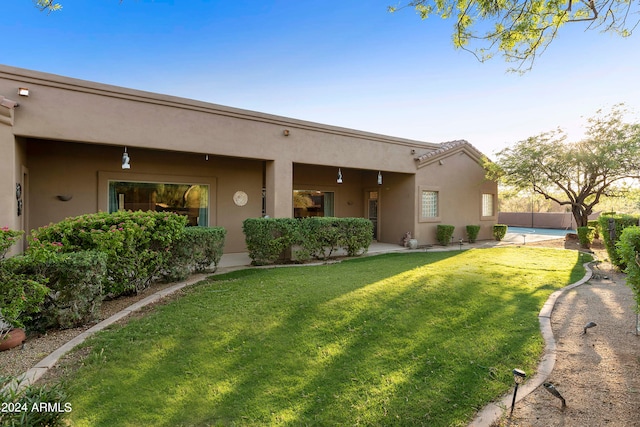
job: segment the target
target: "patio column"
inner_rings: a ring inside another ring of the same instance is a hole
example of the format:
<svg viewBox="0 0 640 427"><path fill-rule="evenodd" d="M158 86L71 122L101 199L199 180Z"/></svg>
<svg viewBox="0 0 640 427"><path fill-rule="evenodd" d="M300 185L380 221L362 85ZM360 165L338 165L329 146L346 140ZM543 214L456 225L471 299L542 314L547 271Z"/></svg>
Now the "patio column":
<svg viewBox="0 0 640 427"><path fill-rule="evenodd" d="M266 214L271 217L276 218L285 218L292 217L293 213L293 163L289 160L275 160L271 161L266 161L265 174L266 202Z"/></svg>
<svg viewBox="0 0 640 427"><path fill-rule="evenodd" d="M3 154L0 157L0 198L3 202L0 205L0 227L9 227L10 229L19 230L23 228L21 218L17 214L17 185L19 182L21 193L24 193L23 184L20 175L19 157L17 151L17 145L11 128L0 116L0 150ZM10 253L20 252L22 249L22 243L18 242L12 249ZM20 200L24 199L22 194L20 194ZM0 109L5 109L1 105Z"/></svg>

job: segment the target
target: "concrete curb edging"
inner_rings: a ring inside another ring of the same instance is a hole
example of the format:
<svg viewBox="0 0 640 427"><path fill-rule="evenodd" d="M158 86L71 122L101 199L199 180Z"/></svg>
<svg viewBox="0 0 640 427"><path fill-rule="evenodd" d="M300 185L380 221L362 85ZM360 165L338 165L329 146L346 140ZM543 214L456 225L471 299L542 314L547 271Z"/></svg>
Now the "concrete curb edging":
<svg viewBox="0 0 640 427"><path fill-rule="evenodd" d="M519 387L519 393L516 400L518 402L526 397L541 385L550 375L555 365L557 348L551 325L551 315L557 301L564 293L581 285L589 281L593 277L593 272L588 263L583 264L586 271L582 279L574 283L556 291L551 294L541 309L538 316L540 324L541 333L545 342L545 346L544 353L538 366L536 374ZM505 409L510 407L513 396L513 389L510 392L501 397L497 402L493 402L484 407L476 416L468 427L489 427L502 416Z"/></svg>

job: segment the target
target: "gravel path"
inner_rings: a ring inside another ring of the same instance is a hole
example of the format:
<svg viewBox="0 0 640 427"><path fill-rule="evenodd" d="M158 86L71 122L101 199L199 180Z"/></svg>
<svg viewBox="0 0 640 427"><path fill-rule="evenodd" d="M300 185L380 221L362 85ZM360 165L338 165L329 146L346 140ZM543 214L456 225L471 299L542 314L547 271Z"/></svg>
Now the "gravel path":
<svg viewBox="0 0 640 427"><path fill-rule="evenodd" d="M604 262L595 264L594 276L590 281L567 292L559 298L552 314L552 328L557 346L556 364L547 381L553 384L566 401L566 407L562 408L561 401L541 386L515 405L512 419L504 418L494 426L529 427L586 427L609 426L621 427L640 426L640 336L636 335L636 303L632 291L626 284L625 275L612 269L610 265ZM589 322L598 324L583 334L584 326ZM606 259L606 252L596 249L599 259Z"/></svg>

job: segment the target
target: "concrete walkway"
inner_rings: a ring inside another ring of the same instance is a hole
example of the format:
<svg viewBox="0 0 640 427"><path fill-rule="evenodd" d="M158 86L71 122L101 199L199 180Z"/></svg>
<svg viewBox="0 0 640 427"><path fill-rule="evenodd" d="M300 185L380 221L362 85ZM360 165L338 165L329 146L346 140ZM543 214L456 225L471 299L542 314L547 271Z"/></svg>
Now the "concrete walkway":
<svg viewBox="0 0 640 427"><path fill-rule="evenodd" d="M157 292L137 302L86 330L54 351L6 387L18 390L36 382L67 353L93 335L143 307L159 300L185 287L197 283L211 274L192 275L188 280L181 282ZM556 301L562 293L586 282L591 278L592 272L586 264L587 273L582 280L553 293L544 305L539 315L541 332L546 343L545 351L535 376L525 382L519 389L518 402L525 397L545 381L553 369L556 357L556 345L551 328L551 313ZM518 245L529 242L557 239L558 236L534 234L507 233L502 241L482 241L471 244L467 243L453 243L447 247L437 246L421 248L414 251L434 252L482 248L509 245ZM496 402L489 405L479 412L470 425L474 427L488 427L502 415L504 408L511 406L511 392ZM231 253L222 255L216 275L250 267L251 260L247 253ZM400 245L374 242L365 256L370 256L394 252L414 252ZM336 256L345 255L337 252Z"/></svg>

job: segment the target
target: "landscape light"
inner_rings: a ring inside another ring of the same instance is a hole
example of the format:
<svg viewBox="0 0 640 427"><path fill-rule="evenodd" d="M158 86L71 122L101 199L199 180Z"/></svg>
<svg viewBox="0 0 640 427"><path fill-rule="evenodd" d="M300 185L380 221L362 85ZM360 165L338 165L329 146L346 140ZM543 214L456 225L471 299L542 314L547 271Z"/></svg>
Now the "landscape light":
<svg viewBox="0 0 640 427"><path fill-rule="evenodd" d="M526 377L526 373L523 371L519 369L513 369L512 373L513 373L515 384L515 386L510 415L510 417L513 413L514 407L515 405L517 392L518 390L518 386L523 383Z"/></svg>

